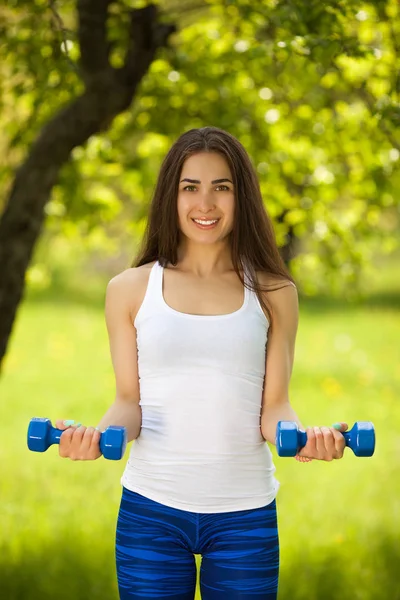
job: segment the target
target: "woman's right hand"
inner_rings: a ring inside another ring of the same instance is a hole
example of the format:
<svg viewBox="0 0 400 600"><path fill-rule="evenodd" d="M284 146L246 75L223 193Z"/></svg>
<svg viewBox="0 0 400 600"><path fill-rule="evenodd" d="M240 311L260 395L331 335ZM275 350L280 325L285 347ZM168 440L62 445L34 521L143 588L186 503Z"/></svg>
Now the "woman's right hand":
<svg viewBox="0 0 400 600"><path fill-rule="evenodd" d="M99 445L101 432L93 427L86 427L82 425L65 425L64 420L56 420L56 428L64 431L60 436L59 451L59 456L73 460L95 460L102 456Z"/></svg>

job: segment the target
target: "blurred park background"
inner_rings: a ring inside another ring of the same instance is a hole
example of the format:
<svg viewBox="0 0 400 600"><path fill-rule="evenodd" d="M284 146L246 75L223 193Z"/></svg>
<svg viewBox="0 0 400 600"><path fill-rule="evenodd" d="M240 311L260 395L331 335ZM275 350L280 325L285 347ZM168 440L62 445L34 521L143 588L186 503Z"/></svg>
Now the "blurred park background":
<svg viewBox="0 0 400 600"><path fill-rule="evenodd" d="M230 132L242 142L255 165L267 210L272 217L280 249L298 285L301 314L289 397L305 426L372 420L378 436L375 455L368 459L356 458L349 449L341 462L302 464L274 455L280 487L278 505L281 546L280 600L400 600L399 566L400 562L400 193L400 11L398 1L230 0L159 2L157 12L145 2L94 0L9 0L0 10L0 335L3 351L0 391L1 464L0 559L0 597L9 600L112 600L118 597L114 561L114 534L121 490L119 480L128 455L121 461L74 462L60 459L54 446L43 455L27 451L26 430L32 416L75 419L94 426L114 399L115 388L104 317L105 288L110 278L130 265L140 242L160 163L177 136L189 129L213 124ZM110 90L128 97L112 105ZM22 282L23 296L18 298L18 282Z"/></svg>

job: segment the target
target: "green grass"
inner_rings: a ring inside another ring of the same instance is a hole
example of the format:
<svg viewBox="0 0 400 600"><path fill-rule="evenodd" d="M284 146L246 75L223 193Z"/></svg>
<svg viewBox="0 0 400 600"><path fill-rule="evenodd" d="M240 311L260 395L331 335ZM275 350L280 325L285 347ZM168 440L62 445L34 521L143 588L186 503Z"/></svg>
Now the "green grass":
<svg viewBox="0 0 400 600"><path fill-rule="evenodd" d="M398 259L384 264L374 280L370 295L362 303L348 304L327 299L309 300L300 298L300 320L290 394L291 402L305 425L323 425L345 419L351 427L356 420L373 420L378 441L374 457L358 459L347 449L343 461L303 463L274 456L280 485L278 508L281 549L280 600L399 600L400 530L400 341L400 271ZM118 598L114 561L114 536L121 489L119 480L128 455L121 461L73 462L59 458L56 446L43 455L26 450L26 428L31 417L76 418L86 425L95 425L114 397L114 382L101 298L44 295L29 294L19 311L0 385L1 458L0 575L2 598L9 600L89 600L113 600Z"/></svg>

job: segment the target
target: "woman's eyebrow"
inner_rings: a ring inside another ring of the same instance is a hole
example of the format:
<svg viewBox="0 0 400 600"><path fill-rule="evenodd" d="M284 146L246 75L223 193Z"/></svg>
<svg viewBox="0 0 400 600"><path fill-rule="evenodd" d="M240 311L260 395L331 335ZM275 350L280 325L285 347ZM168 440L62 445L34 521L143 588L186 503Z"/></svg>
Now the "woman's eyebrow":
<svg viewBox="0 0 400 600"><path fill-rule="evenodd" d="M233 183L230 179L224 178L222 179L218 179L211 181L212 184L221 183L227 181L231 183ZM181 180L181 182L186 181L192 183L196 183L200 184L201 182L200 180L185 178Z"/></svg>

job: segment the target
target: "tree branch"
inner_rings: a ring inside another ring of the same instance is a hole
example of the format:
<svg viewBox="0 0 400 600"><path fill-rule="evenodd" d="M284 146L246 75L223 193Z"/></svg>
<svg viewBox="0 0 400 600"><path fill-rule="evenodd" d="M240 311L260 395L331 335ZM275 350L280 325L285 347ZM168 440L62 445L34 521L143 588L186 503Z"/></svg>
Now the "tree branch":
<svg viewBox="0 0 400 600"><path fill-rule="evenodd" d="M149 5L143 8L131 11L129 42L124 60L124 65L119 71L119 79L129 86L136 85L137 80L143 77L148 66L153 61L156 50L161 46L165 46L168 38L170 34L176 32L176 26L171 24L164 24L156 22L157 9L156 5Z"/></svg>
<svg viewBox="0 0 400 600"><path fill-rule="evenodd" d="M99 77L109 76L109 71L112 69L109 63L109 47L107 41L107 24L108 10L111 0L77 0L78 20L79 24L78 29L78 37L81 57L80 62L81 69L84 82L89 85Z"/></svg>
<svg viewBox="0 0 400 600"><path fill-rule="evenodd" d="M60 35L59 36L61 40L61 46L68 61L73 70L79 73L76 64L72 60L69 54L68 48L68 44L67 33L72 33L67 29L65 27L63 21L56 8L56 0L50 0L49 4L50 10L52 14L56 32L58 31Z"/></svg>

